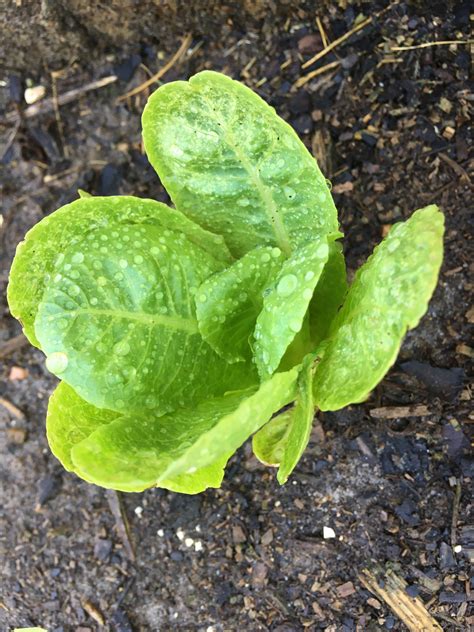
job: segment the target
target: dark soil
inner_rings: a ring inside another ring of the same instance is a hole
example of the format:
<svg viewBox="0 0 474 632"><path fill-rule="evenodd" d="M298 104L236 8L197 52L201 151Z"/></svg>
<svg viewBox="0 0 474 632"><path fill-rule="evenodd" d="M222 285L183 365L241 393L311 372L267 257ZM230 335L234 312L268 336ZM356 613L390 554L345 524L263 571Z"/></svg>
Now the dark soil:
<svg viewBox="0 0 474 632"><path fill-rule="evenodd" d="M50 631L126 630L273 631L325 630L335 632L406 629L400 618L361 584L358 574L375 563L407 580L409 596L418 595L443 630L468 630L474 623L469 562L474 556L474 526L469 515L473 468L468 431L473 420L468 374L472 353L468 339L474 316L470 305L472 169L469 158L472 94L468 87L469 46L442 45L397 52L391 49L426 42L469 39L468 2L327 3L316 11L312 2L161 2L123 3L23 2L0 8L4 66L0 78L0 104L7 119L0 129L4 145L1 151L0 300L1 550L0 629L41 624ZM8 312L4 292L15 247L27 229L44 216L77 196L77 188L104 195L119 193L167 199L142 151L139 118L148 92L118 103L117 98L163 66L189 30L194 37L188 54L163 77L165 81L186 77L206 67L224 71L254 88L291 123L316 155L331 184L346 235L345 248L351 271L361 263L393 222L408 217L414 209L435 202L447 214L446 255L437 291L420 326L408 335L396 365L365 404L318 416L310 446L287 486L279 487L273 471L259 466L246 444L231 461L222 489L191 497L155 490L117 497L65 473L49 451L44 432L45 407L55 380L45 372L42 353L18 341L4 348L21 330ZM115 84L81 95L59 109L25 119L24 88L42 84L48 98L110 75L119 77ZM354 27L359 14L375 16L371 23L306 70L301 64L324 46L315 19L318 15L331 42ZM395 416L392 406L427 405L428 416ZM295 92L292 84L311 70L340 61ZM334 530L336 538L323 538L324 526ZM125 535L125 519L129 518L130 538Z"/></svg>

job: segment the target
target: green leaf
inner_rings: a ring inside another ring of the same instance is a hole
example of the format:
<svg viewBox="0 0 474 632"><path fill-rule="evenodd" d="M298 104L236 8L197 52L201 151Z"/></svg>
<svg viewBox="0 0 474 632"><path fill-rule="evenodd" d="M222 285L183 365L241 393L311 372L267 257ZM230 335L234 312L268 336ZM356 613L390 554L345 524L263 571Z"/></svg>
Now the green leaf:
<svg viewBox="0 0 474 632"><path fill-rule="evenodd" d="M298 391L296 405L293 410L293 414L286 437L285 447L279 469L277 475L277 479L280 484L284 484L300 459L309 441L314 414L314 406L312 390L314 354L309 354L304 360L298 379Z"/></svg>
<svg viewBox="0 0 474 632"><path fill-rule="evenodd" d="M329 252L326 236L324 239L312 241L299 249L292 257L285 261L278 275L274 284L264 296L264 307L258 318L255 333L254 353L259 373L262 379L267 379L278 367L289 345L302 328L307 310L315 288L327 260ZM305 349L304 354L309 350Z"/></svg>
<svg viewBox="0 0 474 632"><path fill-rule="evenodd" d="M35 333L47 357L47 368L74 388L81 397L98 407L122 412L151 409L160 414L176 408L194 404L201 399L221 394L230 389L244 387L256 381L250 366L227 364L204 342L199 332L194 307L194 293L203 280L222 267L210 254L187 239L183 233L153 225L131 224L116 224L88 232L86 237L66 249L59 257L38 309L35 325Z"/></svg>
<svg viewBox="0 0 474 632"><path fill-rule="evenodd" d="M275 247L260 247L251 251L228 268L213 275L202 284L196 295L196 310L200 332L205 340L210 344L217 353L230 362L249 359L252 355L249 340L253 333L257 318L263 307L263 291L274 279L284 260L280 249Z"/></svg>
<svg viewBox="0 0 474 632"><path fill-rule="evenodd" d="M75 470L80 476L101 486L129 491L154 485L160 486L171 479L176 482L178 476L193 475L217 462L223 463L248 437L259 429L271 416L274 412L294 399L298 372L296 368L286 373L280 373L259 387L226 394L222 397L201 402L194 408L177 410L160 418L151 415L141 419L126 416L98 429L72 449L71 455Z"/></svg>
<svg viewBox="0 0 474 632"><path fill-rule="evenodd" d="M279 414L273 418L266 424L253 436L252 443L252 448L255 455L259 461L265 465L278 467L282 460L287 440L287 436L293 417L294 409L292 408Z"/></svg>
<svg viewBox="0 0 474 632"><path fill-rule="evenodd" d="M341 244L335 242L329 243L329 257L314 292L309 308L309 323L313 349L328 335L331 324L343 302L348 289L345 262Z"/></svg>
<svg viewBox="0 0 474 632"><path fill-rule="evenodd" d="M324 354L316 370L314 382L314 400L321 410L335 410L352 403L362 402L382 378L396 359L402 339L407 330L415 327L427 309L428 302L435 288L442 259L444 217L436 206L429 206L415 212L409 220L394 226L385 240L377 247L372 255L357 273L343 306L333 322L329 339L324 342Z"/></svg>
<svg viewBox="0 0 474 632"><path fill-rule="evenodd" d="M260 245L276 245L287 255L311 238L337 231L337 213L326 182L315 161L291 127L276 115L275 111L250 89L219 73L205 71L195 75L187 82L178 81L163 85L150 97L142 117L144 144L149 159L178 209L209 230L223 235L233 254L238 257Z"/></svg>
<svg viewBox="0 0 474 632"><path fill-rule="evenodd" d="M70 246L76 243L91 231L99 228L111 232L117 224L134 224L152 225L166 229L180 231L194 244L211 253L215 259L227 263L231 261L231 257L221 236L214 235L206 231L176 210L156 201L125 196L113 196L109 197L94 197L78 199L46 217L32 228L27 234L24 241L19 244L11 270L7 295L11 314L22 322L24 333L33 345L40 346L35 334L34 325L37 309L42 297L45 286L49 282L56 259Z"/></svg>
<svg viewBox="0 0 474 632"><path fill-rule="evenodd" d="M117 412L96 408L78 396L72 388L62 381L56 389L50 399L48 407L47 424L47 434L50 447L53 453L60 461L67 471L77 472L70 454L73 448L87 438L100 427L106 427L114 421L120 422L123 417ZM183 474L160 483L161 487L177 492L192 494L198 493L209 487L219 487L222 481L227 456L191 474ZM133 491L138 492L155 485L153 477L148 480L138 479L124 480L122 487L118 488L122 491ZM144 418L127 418L125 423L127 428L133 424L138 424L139 428L147 428L148 420ZM81 475L89 482L96 482L87 476Z"/></svg>
<svg viewBox="0 0 474 632"><path fill-rule="evenodd" d="M309 441L314 413L314 407L312 393L312 386L314 354L308 354L305 358L298 379L298 386L296 406L272 419L253 437L253 450L258 459L268 465L280 466L277 474L277 478L280 484L284 484L300 459Z"/></svg>

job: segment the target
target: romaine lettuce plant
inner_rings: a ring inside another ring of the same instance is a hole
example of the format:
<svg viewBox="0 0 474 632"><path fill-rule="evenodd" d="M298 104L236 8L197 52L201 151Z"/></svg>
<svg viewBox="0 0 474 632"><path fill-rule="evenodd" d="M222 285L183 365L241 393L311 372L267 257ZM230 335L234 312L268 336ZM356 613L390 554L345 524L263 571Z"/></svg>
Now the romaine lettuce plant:
<svg viewBox="0 0 474 632"><path fill-rule="evenodd" d="M18 247L11 271L8 296L11 313L21 321L26 337L46 354L46 367L62 380L48 402L47 431L50 448L66 469L94 484L125 491L138 491L155 486L193 494L221 484L227 459L252 435L255 455L268 465L279 466L277 480L285 483L308 443L315 409L327 411L364 401L395 360L404 334L419 323L434 289L442 259L443 216L434 205L416 211L407 222L396 224L356 275L348 288L336 209L327 182L293 129L251 90L219 73L204 71L187 81L165 84L151 96L142 116L145 150L173 202L174 208L153 200L130 197L82 197L38 222Z"/></svg>

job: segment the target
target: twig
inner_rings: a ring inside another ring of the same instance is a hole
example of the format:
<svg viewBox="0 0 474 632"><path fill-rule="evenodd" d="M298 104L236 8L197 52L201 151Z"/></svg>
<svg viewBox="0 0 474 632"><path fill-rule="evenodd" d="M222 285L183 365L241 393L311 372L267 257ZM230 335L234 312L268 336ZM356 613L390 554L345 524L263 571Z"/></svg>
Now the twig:
<svg viewBox="0 0 474 632"><path fill-rule="evenodd" d="M188 48L192 40L192 36L189 32L183 40L179 48L166 64L156 73L154 75L137 87L122 95L118 99L118 101L122 101L141 92L156 82L172 68L182 57Z"/></svg>
<svg viewBox="0 0 474 632"><path fill-rule="evenodd" d="M459 510L461 495L461 483L457 479L453 503L452 517L451 522L451 544L454 549L457 543L457 537L456 533L459 514Z"/></svg>
<svg viewBox="0 0 474 632"><path fill-rule="evenodd" d="M370 416L377 419L394 419L410 417L423 417L431 414L427 406L419 404L419 405L375 408L370 411Z"/></svg>
<svg viewBox="0 0 474 632"><path fill-rule="evenodd" d="M107 492L107 499L112 513L115 519L118 534L123 544L128 555L132 561L135 561L135 551L131 537L130 528L120 495L114 490L109 489Z"/></svg>
<svg viewBox="0 0 474 632"><path fill-rule="evenodd" d="M12 338L8 340L0 346L0 359L2 359L9 356L10 354L24 346L29 342L23 334L19 334L19 335Z"/></svg>
<svg viewBox="0 0 474 632"><path fill-rule="evenodd" d="M60 106L75 101L87 92L102 88L118 80L116 75L112 75L84 85L78 88L69 91L57 97L57 104ZM46 113L55 109L55 104L54 99L49 98L30 106L24 110L21 116L18 112L11 112L7 114L5 120L8 122L17 122L21 117L26 118L32 118L38 115Z"/></svg>
<svg viewBox="0 0 474 632"><path fill-rule="evenodd" d="M364 569L358 576L364 587L384 601L401 621L406 625L410 632L442 632L442 628L429 613L426 609L422 601L417 597L413 598L408 596L406 592L407 583L401 578L396 575L393 571L388 571L385 575L382 568L377 566L372 569Z"/></svg>
<svg viewBox="0 0 474 632"><path fill-rule="evenodd" d="M421 44L408 46L393 47L389 50L393 51L406 51L425 48L436 46L455 45L464 45L473 44L474 40L448 40L446 41L440 41L426 42Z"/></svg>
<svg viewBox="0 0 474 632"><path fill-rule="evenodd" d="M326 55L357 32L364 28L372 22L374 16L370 16L361 22L352 29L334 41L303 64L301 68L305 69Z"/></svg>
<svg viewBox="0 0 474 632"><path fill-rule="evenodd" d="M23 412L17 407L8 400L2 397L0 397L0 405L4 407L8 412L16 418L16 419L21 420L25 419L25 416Z"/></svg>
<svg viewBox="0 0 474 632"><path fill-rule="evenodd" d="M329 44L329 40L328 39L321 20L318 15L316 18L316 23L321 36L322 41L324 48L327 48Z"/></svg>
<svg viewBox="0 0 474 632"><path fill-rule="evenodd" d="M440 152L439 157L454 170L456 174L470 185L472 184L469 176L467 172L463 169L464 168L447 155L444 153Z"/></svg>
<svg viewBox="0 0 474 632"><path fill-rule="evenodd" d="M63 153L66 158L68 158L69 154L64 135L63 130L63 124L61 119L58 100L57 85L57 78L60 77L63 71L54 71L51 73L52 87L52 97L56 121L58 131L61 142Z"/></svg>
<svg viewBox="0 0 474 632"><path fill-rule="evenodd" d="M299 78L293 85L293 89L297 89L301 87L314 78L324 73L337 67L341 64L341 61L337 60L326 65L311 72L304 76Z"/></svg>

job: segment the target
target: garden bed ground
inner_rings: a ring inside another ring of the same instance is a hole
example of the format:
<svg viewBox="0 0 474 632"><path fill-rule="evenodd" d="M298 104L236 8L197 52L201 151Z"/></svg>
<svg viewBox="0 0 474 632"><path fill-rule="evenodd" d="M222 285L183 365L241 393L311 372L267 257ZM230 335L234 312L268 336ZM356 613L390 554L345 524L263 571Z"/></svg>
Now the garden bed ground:
<svg viewBox="0 0 474 632"><path fill-rule="evenodd" d="M411 629L469 630L474 587L467 571L474 554L474 526L469 526L469 494L473 473L468 434L472 408L467 372L472 355L468 337L474 316L469 300L469 213L472 209L472 179L468 159L471 94L468 90L469 46L431 45L435 41L466 40L469 30L468 2L430 2L428 13L421 3L329 3L315 12L312 2L196 3L192 11L179 2L146 3L118 12L116 2L85 11L87 3L73 0L66 12L60 3L13 3L0 11L4 48L0 93L2 113L0 164L3 224L0 228L0 333L1 549L0 629L39 624L50 630L195 631L406 630L399 611L394 613L363 573L375 566L406 581L405 602L417 595L438 626ZM159 490L120 496L89 485L63 471L47 447L44 429L46 401L56 381L45 371L42 353L21 342L19 325L9 315L4 293L14 248L29 227L54 209L75 198L78 187L100 195L123 193L167 199L142 151L139 116L148 92L117 100L166 65L189 31L183 52L162 79L184 78L206 67L221 70L253 87L289 121L316 155L332 186L345 234L345 249L351 271L361 263L391 224L430 202L440 205L447 217L446 256L435 297L419 328L409 334L394 368L365 404L318 416L309 448L286 487L278 486L274 472L258 465L247 445L231 460L223 487L192 498ZM302 63L323 49L325 36L333 43L370 16L373 20L306 69ZM44 112L30 111L22 97L27 84L45 86ZM117 77L111 84L85 92L84 86L110 76ZM319 74L296 89L294 84L313 70L329 65ZM151 4L157 10L142 21L136 18ZM57 106L72 89L71 103ZM429 47L400 50L426 41ZM25 22L34 32L24 41Z"/></svg>

